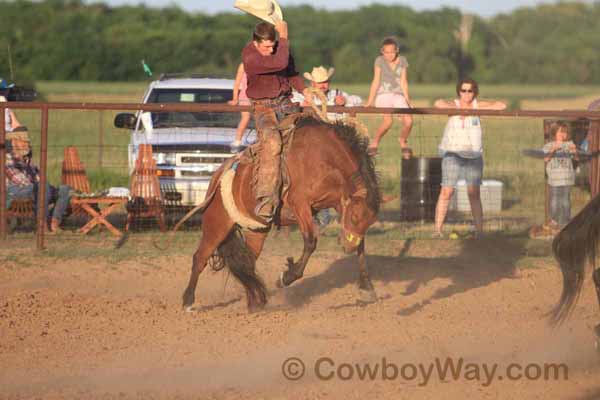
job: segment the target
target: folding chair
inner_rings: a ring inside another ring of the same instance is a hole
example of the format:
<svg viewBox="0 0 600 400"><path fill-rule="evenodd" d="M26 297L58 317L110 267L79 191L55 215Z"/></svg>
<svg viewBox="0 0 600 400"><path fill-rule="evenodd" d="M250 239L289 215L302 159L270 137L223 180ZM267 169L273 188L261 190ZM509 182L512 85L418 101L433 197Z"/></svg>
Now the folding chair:
<svg viewBox="0 0 600 400"><path fill-rule="evenodd" d="M128 216L125 231L127 232L131 224L135 219L151 217L157 218L158 223L161 231L166 231L165 217L163 203L159 181L157 174L156 162L152 156L152 146L148 144L143 144L139 146L139 152L131 178L130 194L131 198L127 205Z"/></svg>
<svg viewBox="0 0 600 400"><path fill-rule="evenodd" d="M77 148L73 146L64 147L64 154L62 168L61 180L62 184L70 186L74 190L86 194L91 192L89 182L84 165L81 163L78 153Z"/></svg>

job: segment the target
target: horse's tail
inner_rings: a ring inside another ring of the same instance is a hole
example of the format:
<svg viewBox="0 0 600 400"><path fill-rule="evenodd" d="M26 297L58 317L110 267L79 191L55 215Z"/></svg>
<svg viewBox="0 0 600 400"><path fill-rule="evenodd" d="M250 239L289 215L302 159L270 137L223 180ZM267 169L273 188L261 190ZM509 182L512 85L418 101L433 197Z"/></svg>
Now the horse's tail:
<svg viewBox="0 0 600 400"><path fill-rule="evenodd" d="M156 248L164 251L169 248L174 238L175 234L182 225L197 212L203 213L211 203L214 198L222 176L223 170L227 167L231 165L233 161L228 160L214 173L206 193L204 201L199 205L196 206L192 209L180 220L177 223L170 232L166 245L161 247L158 242L153 240L153 244Z"/></svg>
<svg viewBox="0 0 600 400"><path fill-rule="evenodd" d="M559 302L550 313L551 324L556 326L561 324L571 313L580 295L585 276L585 268L587 262L595 266L595 261L598 250L598 242L600 238L600 194L591 200L560 232L553 241L553 253L560 266L563 277L563 287L561 297Z"/></svg>
<svg viewBox="0 0 600 400"><path fill-rule="evenodd" d="M219 246L217 250L217 256L220 257L236 279L244 286L247 296L248 307L251 308L255 306L263 306L267 301L267 292L264 283L256 273L256 258L246 244L240 228L236 226L231 231L228 236Z"/></svg>

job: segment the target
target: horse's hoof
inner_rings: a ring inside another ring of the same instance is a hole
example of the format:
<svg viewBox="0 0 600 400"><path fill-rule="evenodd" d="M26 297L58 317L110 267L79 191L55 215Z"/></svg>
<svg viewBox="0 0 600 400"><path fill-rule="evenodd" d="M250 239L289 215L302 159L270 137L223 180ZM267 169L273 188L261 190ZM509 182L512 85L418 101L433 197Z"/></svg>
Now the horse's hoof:
<svg viewBox="0 0 600 400"><path fill-rule="evenodd" d="M375 290L360 290L360 296L359 298L360 302L365 303L373 303L377 302L378 299Z"/></svg>
<svg viewBox="0 0 600 400"><path fill-rule="evenodd" d="M184 312L189 313L195 312L196 310L194 306L192 305L188 305L183 307Z"/></svg>
<svg viewBox="0 0 600 400"><path fill-rule="evenodd" d="M279 279L277 279L276 284L276 286L280 289L281 289L287 286L284 282L284 272L281 272L279 276Z"/></svg>

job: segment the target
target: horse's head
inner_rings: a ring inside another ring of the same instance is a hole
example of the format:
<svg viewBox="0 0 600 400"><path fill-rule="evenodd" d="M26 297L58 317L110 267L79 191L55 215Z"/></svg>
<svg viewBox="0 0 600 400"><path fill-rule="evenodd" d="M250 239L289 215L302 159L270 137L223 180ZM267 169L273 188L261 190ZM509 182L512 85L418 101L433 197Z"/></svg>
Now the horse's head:
<svg viewBox="0 0 600 400"><path fill-rule="evenodd" d="M376 220L377 216L375 212L368 206L366 198L366 190L355 193L350 197L343 198L341 202L342 209L341 218L341 222L342 228L340 234L339 241L346 253L350 253L356 250L363 240L367 230Z"/></svg>

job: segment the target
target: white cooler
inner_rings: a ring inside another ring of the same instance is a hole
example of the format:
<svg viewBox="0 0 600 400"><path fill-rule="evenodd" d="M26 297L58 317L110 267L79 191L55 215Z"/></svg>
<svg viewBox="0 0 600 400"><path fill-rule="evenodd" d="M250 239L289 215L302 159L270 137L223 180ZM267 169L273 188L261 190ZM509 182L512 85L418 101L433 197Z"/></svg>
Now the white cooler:
<svg viewBox="0 0 600 400"><path fill-rule="evenodd" d="M486 213L500 212L502 208L502 194L503 182L496 180L483 180L480 189L483 212ZM466 187L466 181L463 180L458 181L456 189L449 203L449 210L461 212L470 212L471 210Z"/></svg>

